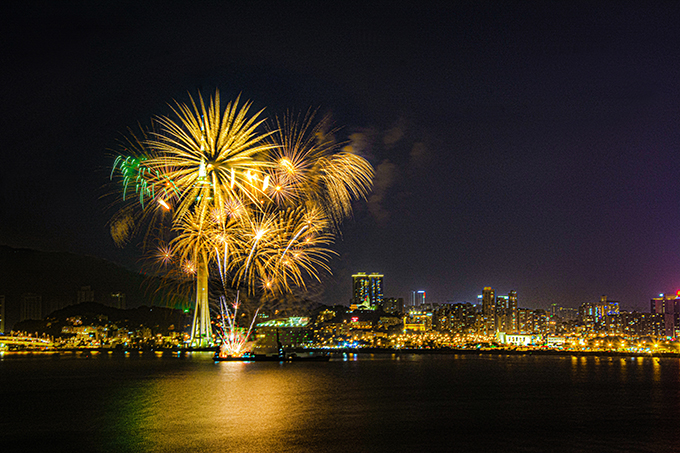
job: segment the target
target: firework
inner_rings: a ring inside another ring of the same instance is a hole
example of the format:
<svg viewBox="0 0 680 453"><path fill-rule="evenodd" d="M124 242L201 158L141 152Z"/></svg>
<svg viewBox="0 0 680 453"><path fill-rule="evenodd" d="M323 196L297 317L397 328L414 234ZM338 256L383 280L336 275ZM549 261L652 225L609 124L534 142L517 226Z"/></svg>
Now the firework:
<svg viewBox="0 0 680 453"><path fill-rule="evenodd" d="M119 247L124 247L127 243L132 235L135 225L133 214L130 209L123 209L117 213L111 221L110 228L110 232L115 244Z"/></svg>
<svg viewBox="0 0 680 453"><path fill-rule="evenodd" d="M221 110L219 92L207 103L199 95L198 102L191 98L191 105L176 104L173 110L177 119L162 117L155 119L160 131L152 133L145 145L154 151L144 163L151 175L158 175L151 185L162 184L166 178L174 183L177 195L176 215L182 217L185 213L198 205L200 211L211 205L219 206L236 201L259 199L266 176L263 170L271 164L260 157L276 146L265 141L271 133L258 133L261 123L266 120L260 118L261 111L249 116L251 103L247 102L240 108L238 99Z"/></svg>
<svg viewBox="0 0 680 453"><path fill-rule="evenodd" d="M339 145L332 139L334 130L330 130L330 121L327 116L314 125L314 113L309 113L301 119L288 114L281 120L277 120L278 129L274 132L272 138L278 145L272 147L271 158L276 164L268 170L271 177L271 196L281 204L296 205L302 204L311 205L322 210L336 228L344 219L352 214L351 204L352 200L365 197L371 187L373 172L371 165L363 158L350 152L339 149Z"/></svg>
<svg viewBox="0 0 680 453"><path fill-rule="evenodd" d="M239 305L239 293L237 292L236 300L231 309L229 307L224 296L220 296L219 300L220 308L220 320L218 334L222 341L220 348L220 356L225 357L241 357L249 348L249 338L259 310L256 311L247 329L239 327L237 323L237 317Z"/></svg>
<svg viewBox="0 0 680 453"><path fill-rule="evenodd" d="M267 132L261 132L264 120L261 111L250 114L251 102L240 105L240 99L228 104L223 111L217 93L209 100L191 98L188 105L177 103L173 108L174 117L156 117L153 130L138 137L134 135L124 144L124 154L115 160L113 172L121 179L123 200L136 200L142 211L138 221L128 212L112 221L112 235L118 244L126 242L136 225L149 218L168 220L172 239L155 252L156 260L166 266L177 265L185 275L196 279L196 307L192 332L192 344L207 346L213 340L208 305L208 276L217 271L225 294L233 287L236 291L235 301L229 306L224 295L219 300L222 321L217 331L230 354L241 354L253 325L246 330L237 325L240 288L251 294L288 292L294 287L305 287L305 279L319 280L318 270L330 271L326 262L332 253L329 247L341 221L351 214L351 201L367 196L374 170L363 158L340 149L333 139L326 119L314 125L312 112L300 119L288 115Z"/></svg>

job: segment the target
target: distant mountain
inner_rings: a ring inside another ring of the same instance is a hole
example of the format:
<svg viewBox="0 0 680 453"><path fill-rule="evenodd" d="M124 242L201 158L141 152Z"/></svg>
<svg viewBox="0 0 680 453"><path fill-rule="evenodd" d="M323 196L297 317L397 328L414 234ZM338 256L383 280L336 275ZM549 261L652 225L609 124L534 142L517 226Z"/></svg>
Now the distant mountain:
<svg viewBox="0 0 680 453"><path fill-rule="evenodd" d="M14 323L19 322L21 294L30 293L40 296L42 300L42 317L46 316L51 312L78 302L78 293L82 287L89 286L93 292L93 301L106 305L115 305L116 299L111 294L124 293L126 308L134 308L142 305L153 306L170 306L169 299L164 293L155 290L160 287L158 279L146 277L109 261L90 256L84 256L60 252L45 252L28 249L19 249L0 245L0 296L5 295L6 311L5 330L10 330Z"/></svg>

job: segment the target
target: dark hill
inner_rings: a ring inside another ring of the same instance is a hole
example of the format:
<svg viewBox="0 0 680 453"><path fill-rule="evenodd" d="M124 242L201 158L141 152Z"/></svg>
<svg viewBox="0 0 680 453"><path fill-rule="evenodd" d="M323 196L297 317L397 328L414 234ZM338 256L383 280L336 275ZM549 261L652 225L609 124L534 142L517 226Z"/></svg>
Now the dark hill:
<svg viewBox="0 0 680 453"><path fill-rule="evenodd" d="M168 306L168 298L156 290L159 286L157 279L147 278L143 275L126 269L114 263L98 258L59 252L45 252L27 249L18 249L0 245L0 295L5 295L6 307L6 317L5 330L9 330L13 324L19 321L21 294L32 293L42 297L42 317L56 310L78 302L78 292L82 287L89 286L94 293L94 301L106 305L113 305L112 293L125 293L125 307L130 308L142 306Z"/></svg>
<svg viewBox="0 0 680 453"><path fill-rule="evenodd" d="M172 331L182 331L190 325L191 315L179 310L163 307L154 307L142 306L131 309L119 309L92 302L88 302L69 306L51 313L45 320L28 320L14 324L15 330L23 331L40 335L44 333L54 337L59 336L62 332L62 327L73 324L67 320L73 317L78 317L84 326L106 326L109 322L120 328L125 328L130 331L135 331L141 328L148 328L154 336L158 333L165 335Z"/></svg>

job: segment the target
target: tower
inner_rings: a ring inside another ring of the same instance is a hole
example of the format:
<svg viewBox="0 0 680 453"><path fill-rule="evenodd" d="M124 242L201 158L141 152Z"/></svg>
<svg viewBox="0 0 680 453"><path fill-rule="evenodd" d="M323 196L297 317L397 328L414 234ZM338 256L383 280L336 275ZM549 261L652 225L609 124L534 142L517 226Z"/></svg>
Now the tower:
<svg viewBox="0 0 680 453"><path fill-rule="evenodd" d="M213 344L212 329L210 319L208 295L208 271L207 260L204 255L199 264L197 271L197 290L196 303L191 332L190 345L194 347L208 347Z"/></svg>

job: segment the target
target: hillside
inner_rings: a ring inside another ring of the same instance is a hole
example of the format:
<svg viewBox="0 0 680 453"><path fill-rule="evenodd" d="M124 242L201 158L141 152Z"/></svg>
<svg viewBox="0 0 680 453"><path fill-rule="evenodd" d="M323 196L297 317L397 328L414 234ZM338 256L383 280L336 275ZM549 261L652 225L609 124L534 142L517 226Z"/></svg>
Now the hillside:
<svg viewBox="0 0 680 453"><path fill-rule="evenodd" d="M19 320L21 295L25 293L33 293L42 297L42 317L55 310L78 302L78 291L85 286L89 286L94 293L94 302L109 305L113 303L112 293L125 293L125 306L132 309L143 305L152 306L169 306L168 298L156 290L159 286L157 279L149 278L108 261L90 256L83 256L60 252L45 252L27 249L19 249L0 245L0 295L5 295L6 305L6 331Z"/></svg>

